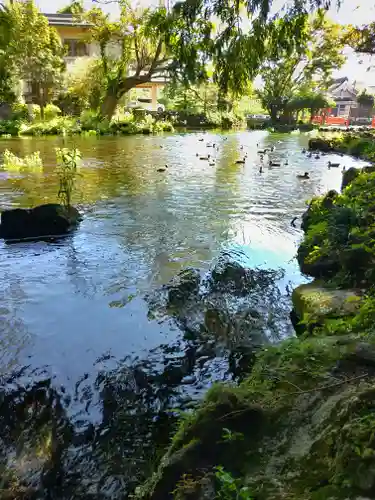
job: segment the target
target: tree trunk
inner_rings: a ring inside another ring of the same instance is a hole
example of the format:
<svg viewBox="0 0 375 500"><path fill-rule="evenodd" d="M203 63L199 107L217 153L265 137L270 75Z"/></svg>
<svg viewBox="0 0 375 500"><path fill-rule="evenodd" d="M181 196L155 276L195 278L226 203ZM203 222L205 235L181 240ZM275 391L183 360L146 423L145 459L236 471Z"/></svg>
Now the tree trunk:
<svg viewBox="0 0 375 500"><path fill-rule="evenodd" d="M111 120L112 117L116 109L118 102L118 98L114 95L110 93L107 93L101 105L101 116L106 119Z"/></svg>
<svg viewBox="0 0 375 500"><path fill-rule="evenodd" d="M151 76L147 76L135 77L129 77L122 81L121 83L112 81L110 87L107 91L100 108L101 116L106 119L111 120L114 113L117 105L122 96L123 96L129 91L133 88L142 83L146 83L151 80Z"/></svg>

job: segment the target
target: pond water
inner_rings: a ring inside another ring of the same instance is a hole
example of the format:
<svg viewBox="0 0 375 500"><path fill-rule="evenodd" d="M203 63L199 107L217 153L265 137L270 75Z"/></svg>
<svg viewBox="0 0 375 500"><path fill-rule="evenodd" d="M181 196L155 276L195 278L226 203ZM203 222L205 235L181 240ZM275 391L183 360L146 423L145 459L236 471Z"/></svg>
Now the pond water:
<svg viewBox="0 0 375 500"><path fill-rule="evenodd" d="M77 145L83 158L74 201L85 216L75 235L54 243L0 244L0 374L3 380L2 423L1 443L8 451L8 466L23 484L39 488L41 498L73 498L102 498L123 498L150 469L157 449L145 442L167 443L172 417L166 409L191 401L215 380L228 378L225 349L199 357L174 319L150 314L147 297L186 267L194 267L205 273L222 252L230 253L248 267L284 270L278 286L285 305L280 323L284 326L271 332L267 340L272 342L294 333L287 320L290 288L304 281L294 257L302 231L291 226L291 220L304 212L306 200L329 189L340 189L341 169L327 169L328 160L339 161L348 168L362 162L333 155L309 158L300 151L307 145L308 135L271 135L263 131L226 133L193 133L153 136L86 138L47 138L0 140L0 155L7 149L22 156L39 150L45 166L41 169L0 170L0 208L27 207L56 200L58 182L55 172L55 147ZM270 158L283 164L279 168L265 166L261 174L257 143L260 148L275 146ZM21 466L14 439L14 433L26 443ZM215 166L198 158L197 154L215 156ZM174 380L170 368L177 365L184 375ZM52 453L47 444L54 440L65 442ZM295 174L310 172L310 181L300 181ZM56 438L58 425L64 428L64 440ZM235 163L246 151L248 155L245 165ZM48 496L53 488L58 488L60 496ZM35 447L43 448L44 453L35 454ZM207 147L207 143L215 143L218 148ZM167 164L166 172L156 171Z"/></svg>

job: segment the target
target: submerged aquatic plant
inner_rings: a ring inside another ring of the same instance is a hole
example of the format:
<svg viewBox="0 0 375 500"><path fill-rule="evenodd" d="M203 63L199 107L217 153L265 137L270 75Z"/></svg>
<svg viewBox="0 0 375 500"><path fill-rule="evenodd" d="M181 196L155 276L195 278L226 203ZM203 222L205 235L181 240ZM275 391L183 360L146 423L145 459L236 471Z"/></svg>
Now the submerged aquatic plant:
<svg viewBox="0 0 375 500"><path fill-rule="evenodd" d="M71 205L72 193L74 189L76 178L78 174L77 168L81 158L81 153L76 147L70 150L66 148L56 148L57 166L57 171L59 178L59 188L58 197L64 206L68 209Z"/></svg>
<svg viewBox="0 0 375 500"><path fill-rule="evenodd" d="M30 155L27 155L23 158L19 157L8 150L5 150L3 157L3 165L6 169L13 170L18 170L22 168L26 168L39 169L43 167L42 160L40 156L40 152L38 151Z"/></svg>

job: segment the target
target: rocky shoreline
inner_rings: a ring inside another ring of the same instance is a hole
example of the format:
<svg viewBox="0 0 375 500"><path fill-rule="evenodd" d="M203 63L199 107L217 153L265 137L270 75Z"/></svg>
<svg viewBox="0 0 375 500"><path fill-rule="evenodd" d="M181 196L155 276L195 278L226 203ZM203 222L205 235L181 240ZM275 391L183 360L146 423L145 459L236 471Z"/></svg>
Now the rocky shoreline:
<svg viewBox="0 0 375 500"><path fill-rule="evenodd" d="M346 180L346 186L341 194L331 191L323 197L312 200L303 219L304 238L299 248L297 258L303 272L314 278L312 283L298 287L293 294L294 320L299 336L258 351L251 373L238 385L216 384L211 388L198 408L188 413L181 421L168 449L156 467L156 471L135 493L137 499L204 499L208 498L275 499L349 499L375 498L375 441L373 434L375 423L375 335L373 325L375 321L375 297L373 287L375 272L375 172L361 171Z"/></svg>

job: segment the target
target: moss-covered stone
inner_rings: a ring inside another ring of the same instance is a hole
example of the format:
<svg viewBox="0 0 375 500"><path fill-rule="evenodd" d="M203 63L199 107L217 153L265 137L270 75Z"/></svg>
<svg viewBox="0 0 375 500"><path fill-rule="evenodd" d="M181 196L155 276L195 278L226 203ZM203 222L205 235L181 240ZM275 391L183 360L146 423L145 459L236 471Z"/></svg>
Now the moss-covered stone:
<svg viewBox="0 0 375 500"><path fill-rule="evenodd" d="M301 285L293 291L292 298L294 309L298 317L302 323L317 325L323 325L327 319L338 318L342 318L354 316L359 310L362 300L361 295L357 289L336 289L328 288L318 281Z"/></svg>

